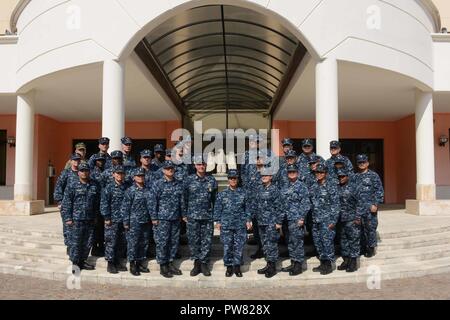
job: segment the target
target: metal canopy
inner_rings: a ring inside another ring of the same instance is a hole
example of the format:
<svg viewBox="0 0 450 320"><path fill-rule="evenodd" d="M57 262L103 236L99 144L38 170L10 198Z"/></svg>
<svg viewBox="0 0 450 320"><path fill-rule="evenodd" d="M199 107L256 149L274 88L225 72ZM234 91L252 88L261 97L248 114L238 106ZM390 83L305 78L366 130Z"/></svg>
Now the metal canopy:
<svg viewBox="0 0 450 320"><path fill-rule="evenodd" d="M179 15L165 22L146 36L136 49L137 53L151 71L180 111L184 114L193 111L246 110L262 111L272 113L281 99L286 87L305 54L306 50L296 37L274 20L251 10L232 6L213 5L194 8Z"/></svg>

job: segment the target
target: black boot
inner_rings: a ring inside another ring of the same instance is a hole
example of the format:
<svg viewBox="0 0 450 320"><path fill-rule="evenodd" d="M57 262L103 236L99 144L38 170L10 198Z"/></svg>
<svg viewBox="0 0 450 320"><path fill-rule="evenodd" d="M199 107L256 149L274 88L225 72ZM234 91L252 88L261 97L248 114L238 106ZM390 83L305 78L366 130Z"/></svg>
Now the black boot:
<svg viewBox="0 0 450 320"><path fill-rule="evenodd" d="M356 271L358 270L357 263L357 258L352 258L351 257L350 262L346 270L346 272L347 272L351 273Z"/></svg>
<svg viewBox="0 0 450 320"><path fill-rule="evenodd" d="M301 274L303 271L303 266L302 262L299 262L295 261L294 264L293 268L289 273L290 276L295 276Z"/></svg>
<svg viewBox="0 0 450 320"><path fill-rule="evenodd" d="M269 263L267 262L266 266L264 268L257 270L257 273L260 274L265 274L269 267Z"/></svg>
<svg viewBox="0 0 450 320"><path fill-rule="evenodd" d="M324 261L322 260L320 260L320 264L319 266L312 269L313 272L321 272L324 267Z"/></svg>
<svg viewBox="0 0 450 320"><path fill-rule="evenodd" d="M109 261L108 260L107 267L107 272L113 274L117 274L118 272L118 271L114 263Z"/></svg>
<svg viewBox="0 0 450 320"><path fill-rule="evenodd" d="M160 266L160 273L163 277L168 278L172 278L173 276L174 275L170 272L169 265L167 264L163 264L161 265Z"/></svg>
<svg viewBox="0 0 450 320"><path fill-rule="evenodd" d="M264 256L263 252L261 248L258 248L256 252L249 257L254 260L257 259L263 258Z"/></svg>
<svg viewBox="0 0 450 320"><path fill-rule="evenodd" d="M90 264L85 261L79 264L80 269L85 270L95 270L95 267L94 266Z"/></svg>
<svg viewBox="0 0 450 320"><path fill-rule="evenodd" d="M130 273L134 276L140 276L139 267L138 269L137 262L135 261L131 261L130 264Z"/></svg>
<svg viewBox="0 0 450 320"><path fill-rule="evenodd" d="M332 273L333 269L332 271L332 264L330 260L326 260L324 263L324 266L321 272L319 273L322 275L326 275Z"/></svg>
<svg viewBox="0 0 450 320"><path fill-rule="evenodd" d="M140 273L150 273L150 272L149 268L144 265L144 261L138 261L137 263L136 261L137 269L138 269Z"/></svg>
<svg viewBox="0 0 450 320"><path fill-rule="evenodd" d="M201 264L199 260L195 260L194 262L194 266L190 273L190 276L193 277L194 277L201 273L201 268L200 266Z"/></svg>
<svg viewBox="0 0 450 320"><path fill-rule="evenodd" d="M281 269L282 272L290 272L294 267L294 262L295 261L291 260L291 264L287 267Z"/></svg>
<svg viewBox="0 0 450 320"><path fill-rule="evenodd" d="M271 278L277 274L276 268L276 264L273 262L269 262L268 264L268 268L265 273L265 277L267 278Z"/></svg>
<svg viewBox="0 0 450 320"><path fill-rule="evenodd" d="M203 275L207 277L211 276L211 273L209 269L208 264L204 263L202 263L201 266L201 271Z"/></svg>
<svg viewBox="0 0 450 320"><path fill-rule="evenodd" d="M232 277L233 273L233 267L231 266L227 266L226 272L225 275L227 277Z"/></svg>
<svg viewBox="0 0 450 320"><path fill-rule="evenodd" d="M173 264L173 262L169 263L169 269L170 273L172 273L174 275L182 275L182 271Z"/></svg>
<svg viewBox="0 0 450 320"><path fill-rule="evenodd" d="M375 248L373 247L368 247L366 250L365 257L370 258L375 256Z"/></svg>
<svg viewBox="0 0 450 320"><path fill-rule="evenodd" d="M241 277L243 276L239 265L235 266L234 267L234 272L237 277Z"/></svg>
<svg viewBox="0 0 450 320"><path fill-rule="evenodd" d="M117 271L121 272L122 271L126 271L124 272L128 271L128 270L125 265L122 265L121 261L120 263L120 259L116 259L118 260L115 260L115 264Z"/></svg>
<svg viewBox="0 0 450 320"><path fill-rule="evenodd" d="M350 260L351 259L347 257L343 257L343 263L339 266L336 268L341 271L342 271L347 269L349 265Z"/></svg>

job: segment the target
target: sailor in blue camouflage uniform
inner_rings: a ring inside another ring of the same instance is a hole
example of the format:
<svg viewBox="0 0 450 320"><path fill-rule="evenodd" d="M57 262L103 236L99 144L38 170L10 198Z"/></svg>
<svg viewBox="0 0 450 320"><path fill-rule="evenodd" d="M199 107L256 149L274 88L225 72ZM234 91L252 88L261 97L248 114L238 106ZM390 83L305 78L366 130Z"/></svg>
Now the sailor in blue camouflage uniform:
<svg viewBox="0 0 450 320"><path fill-rule="evenodd" d="M143 168L134 169L134 184L126 190L121 209L122 218L127 240L127 257L130 264L130 273L135 276L138 276L142 273L149 273L150 271L145 264L149 241L149 236L151 220L151 212L154 212L156 203L155 204L154 196L145 185L145 172Z"/></svg>
<svg viewBox="0 0 450 320"><path fill-rule="evenodd" d="M123 137L121 140L122 145L123 159L123 165L127 175L131 177L133 176L133 172L137 165L134 155L132 153L132 148L133 142L131 138L129 137Z"/></svg>
<svg viewBox="0 0 450 320"><path fill-rule="evenodd" d="M240 174L243 186L252 178L252 167L255 168L258 154L259 142L259 135L249 135L249 150L246 150L244 154L242 154L240 161Z"/></svg>
<svg viewBox="0 0 450 320"><path fill-rule="evenodd" d="M285 154L284 158L276 175L276 180L277 186L281 189L288 185L290 180L289 181L287 167L289 166L297 163L297 154L294 150L290 150Z"/></svg>
<svg viewBox="0 0 450 320"><path fill-rule="evenodd" d="M328 166L326 162L325 165L327 166L328 172L328 179L333 180L333 183L338 184L339 184L339 181L337 173L339 170L343 169L347 170L346 163L346 159L345 157L341 155L336 155L333 160L328 163ZM353 175L350 171L349 173L351 177Z"/></svg>
<svg viewBox="0 0 450 320"><path fill-rule="evenodd" d="M151 162L153 171L157 171L160 167L161 168L165 160L165 151L162 144L156 144L154 147L153 154L154 152L154 157Z"/></svg>
<svg viewBox="0 0 450 320"><path fill-rule="evenodd" d="M114 183L113 172L113 167L119 165L123 166L123 154L121 151L117 150L111 153L111 167L103 171L101 176L100 179L100 184L102 188L106 187L108 183ZM126 180L127 183L130 184L131 180ZM126 175L126 170L124 167L125 173Z"/></svg>
<svg viewBox="0 0 450 320"><path fill-rule="evenodd" d="M106 169L110 168L112 164L111 157L108 153L109 146L110 142L110 139L106 137L101 137L103 138L99 138L98 143L99 152L91 156L88 161L88 164L91 170L95 167L95 156L100 155L100 156L104 155L105 161L104 169Z"/></svg>
<svg viewBox="0 0 450 320"><path fill-rule="evenodd" d="M343 263L336 269L340 270L346 270L346 272L353 272L357 271L357 259L360 255L361 220L360 213L358 207L361 203L360 193L353 179L350 178L350 175L347 169L342 168L337 171L339 182L338 188L340 200L340 219L341 227L340 231L341 235L340 239L341 251L341 255L343 259Z"/></svg>
<svg viewBox="0 0 450 320"><path fill-rule="evenodd" d="M194 266L189 275L196 276L201 272L204 276L210 276L211 274L208 267L214 228L213 211L215 199L218 189L218 185L214 176L206 174L206 162L200 154L193 157L196 173L187 177L184 183L184 197L186 212L183 213L183 218L187 225L187 233L191 254L191 258L194 262Z"/></svg>
<svg viewBox="0 0 450 320"><path fill-rule="evenodd" d="M88 270L93 270L94 266L90 265L87 261L93 242L94 232L94 222L96 214L95 209L100 197L99 187L94 181L90 180L90 173L88 163L81 163L78 168L78 174L79 178L77 181L73 180L66 188L64 193L64 197L62 202L61 211L64 221L68 228L69 234L70 259L76 268Z"/></svg>
<svg viewBox="0 0 450 320"><path fill-rule="evenodd" d="M300 178L302 182L304 182L308 189L308 190L317 182L316 178L315 171L317 167L320 163L320 159L321 158L316 155L311 155L308 160L307 158L308 167L308 171L305 171L302 176L300 172Z"/></svg>
<svg viewBox="0 0 450 320"><path fill-rule="evenodd" d="M325 161L326 165L327 166L329 175L333 175L333 178L337 178L335 171L340 168L336 168L336 163L341 163L342 165L348 172L351 176L353 173L353 166L349 158L341 154L341 143L338 141L334 140L330 142L330 151L331 157Z"/></svg>
<svg viewBox="0 0 450 320"><path fill-rule="evenodd" d="M71 157L71 167L63 170L58 178L55 186L54 195L54 200L58 205L61 210L61 206L63 199L65 190L71 183L79 180L78 173L78 167L80 163L81 159L80 155L78 153L74 153ZM61 211L61 216L63 227L63 231L64 243L67 248L67 254L69 254L69 229L64 221Z"/></svg>
<svg viewBox="0 0 450 320"><path fill-rule="evenodd" d="M123 256L126 250L127 245L125 236L121 208L127 186L125 182L125 171L122 165L114 166L113 168L114 183L108 184L102 191L100 208L104 221L105 255L105 259L108 263L107 272L115 274L119 271L127 271L126 267L121 265L120 260Z"/></svg>
<svg viewBox="0 0 450 320"><path fill-rule="evenodd" d="M289 275L294 276L301 274L303 271L303 263L305 259L304 246L304 232L306 216L312 206L309 197L309 192L305 184L299 180L299 176L298 167L294 163L287 166L288 184L281 188L281 196L283 208L282 211L288 223L289 237L288 246L289 254L291 261L291 265L281 270L284 272L289 272Z"/></svg>
<svg viewBox="0 0 450 320"><path fill-rule="evenodd" d="M251 216L248 205L246 192L241 188L238 187L238 170L229 170L228 175L228 188L220 192L217 197L214 208L214 219L217 228L220 232L220 236L224 247L224 255L223 259L226 270L225 276L230 277L234 274L238 277L242 277L242 273L240 267L242 263L243 251L247 236L247 230L252 227Z"/></svg>
<svg viewBox="0 0 450 320"><path fill-rule="evenodd" d="M174 166L175 172L174 176L176 180L183 181L189 176L189 171L188 164L184 163L185 159L183 152L183 144L179 141L172 150L168 154L166 151L166 157L170 158ZM164 173L164 168L162 167L157 171L155 173L155 180L163 179Z"/></svg>
<svg viewBox="0 0 450 320"><path fill-rule="evenodd" d="M140 152L140 162L141 166L136 169L140 169L140 168L144 169L145 175L145 184L147 188L150 188L155 179L155 170L152 170L152 163L151 165L152 159L152 151L148 149L145 149Z"/></svg>
<svg viewBox="0 0 450 320"><path fill-rule="evenodd" d="M100 201L95 209L96 213L94 236L94 240L91 253L92 256L103 257L105 249L104 242L104 220L101 214L100 209ZM90 178L98 184L101 190L102 175L104 170L104 166L106 162L106 157L102 154L95 154L93 158L95 165L90 171Z"/></svg>
<svg viewBox="0 0 450 320"><path fill-rule="evenodd" d="M336 227L339 217L339 196L336 184L327 178L327 167L323 164L319 164L315 171L317 182L310 188L310 195L312 206L312 218L313 226L312 231L314 244L319 256L320 262L320 266L312 269L315 272L319 272L323 275L332 273L333 269L332 263L335 261L334 241L336 232Z"/></svg>
<svg viewBox="0 0 450 320"><path fill-rule="evenodd" d="M324 160L320 155L316 155L314 152L312 139L304 139L302 142L302 153L298 156L297 165L299 169L300 174L301 178L309 173L309 169L308 162L310 158L314 156L318 157L320 162L324 162Z"/></svg>
<svg viewBox="0 0 450 320"><path fill-rule="evenodd" d="M362 203L361 209L362 229L362 248L365 252L364 255L369 258L374 256L377 245L378 210L379 205L384 202L384 189L379 175L375 172L369 169L369 161L368 156L364 154L357 155L358 172L355 177L358 189L361 193Z"/></svg>
<svg viewBox="0 0 450 320"><path fill-rule="evenodd" d="M263 245L263 250L267 264L264 268L257 270L258 274L265 274L265 277L270 278L277 274L276 266L279 256L278 248L279 232L284 217L280 191L275 184L272 183L272 179L274 174L274 169L269 166L265 166L261 172L262 185L258 188L256 197L257 213L256 217L258 224L259 232Z"/></svg>
<svg viewBox="0 0 450 320"><path fill-rule="evenodd" d="M174 275L181 275L182 273L174 264L179 244L180 228L180 221L185 208L183 182L174 178L175 170L175 165L170 161L165 161L163 168L164 175L162 179L157 180L153 185L152 192L156 200L156 209L152 211L152 220L154 231L154 236L156 244L156 257L157 261L160 266L160 272L163 277L170 278Z"/></svg>

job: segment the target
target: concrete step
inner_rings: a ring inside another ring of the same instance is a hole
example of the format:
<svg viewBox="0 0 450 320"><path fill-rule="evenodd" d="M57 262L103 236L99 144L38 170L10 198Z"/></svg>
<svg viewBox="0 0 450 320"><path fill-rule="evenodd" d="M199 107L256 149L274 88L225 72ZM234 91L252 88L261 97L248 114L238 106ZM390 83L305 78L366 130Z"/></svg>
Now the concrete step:
<svg viewBox="0 0 450 320"><path fill-rule="evenodd" d="M438 233L423 234L412 236L397 238L385 239L381 238L379 242L379 248L385 250L389 250L404 249L422 247L427 247L435 245L446 244L450 244L450 232L442 232Z"/></svg>
<svg viewBox="0 0 450 320"><path fill-rule="evenodd" d="M214 270L211 277L198 276L193 279L186 271L182 276L166 279L153 269L150 274L144 274L139 277L133 277L128 271L115 275L108 274L104 270L82 271L80 277L81 288L84 281L102 284L114 284L126 286L154 287L158 286L175 287L209 288L258 287L292 287L323 284L350 283L367 282L373 275L373 264L371 269L363 268L354 273L348 273L340 271L334 271L331 275L324 276L313 272L309 269L297 277L291 277L285 273L278 273L275 277L268 279L252 270L244 273L244 278L225 278L224 273ZM408 277L416 277L450 271L450 257L445 257L424 262L406 263L379 267L380 281ZM0 258L0 272L10 274L35 277L53 280L65 281L69 280L71 270L70 265L63 265L59 266L43 264L28 264L12 259Z"/></svg>

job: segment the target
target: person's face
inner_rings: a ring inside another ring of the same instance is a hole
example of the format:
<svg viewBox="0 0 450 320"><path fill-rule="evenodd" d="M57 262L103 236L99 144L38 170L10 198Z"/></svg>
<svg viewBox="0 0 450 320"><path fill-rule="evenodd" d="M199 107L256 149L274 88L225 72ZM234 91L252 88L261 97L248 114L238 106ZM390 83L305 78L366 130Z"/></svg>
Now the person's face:
<svg viewBox="0 0 450 320"><path fill-rule="evenodd" d="M290 165L295 164L296 162L296 158L294 157L290 157L286 158L287 163Z"/></svg>
<svg viewBox="0 0 450 320"><path fill-rule="evenodd" d="M256 149L258 145L258 142L254 140L250 140L252 141L249 141L249 148L252 149Z"/></svg>
<svg viewBox="0 0 450 320"><path fill-rule="evenodd" d="M123 143L122 148L125 153L130 153L132 149L132 144L124 144Z"/></svg>
<svg viewBox="0 0 450 320"><path fill-rule="evenodd" d="M166 162L167 161L170 161L172 159L171 154L167 154L165 157Z"/></svg>
<svg viewBox="0 0 450 320"><path fill-rule="evenodd" d="M118 173L113 173L113 178L114 176L115 181L120 183L124 181L125 174L122 172L116 172Z"/></svg>
<svg viewBox="0 0 450 320"><path fill-rule="evenodd" d="M236 188L238 184L238 180L235 176L234 178L230 178L228 179L229 183L229 186L234 189L235 188Z"/></svg>
<svg viewBox="0 0 450 320"><path fill-rule="evenodd" d="M80 160L71 160L71 164L72 168L73 168L77 169L80 163Z"/></svg>
<svg viewBox="0 0 450 320"><path fill-rule="evenodd" d="M144 184L145 178L144 176L140 175L139 176L135 176L134 179L134 181L138 184Z"/></svg>
<svg viewBox="0 0 450 320"><path fill-rule="evenodd" d="M141 156L140 161L143 166L149 166L151 162L151 158L146 156L147 157L142 157Z"/></svg>
<svg viewBox="0 0 450 320"><path fill-rule="evenodd" d="M83 171L78 171L78 174L81 179L88 179L90 175L90 174L89 170L81 170Z"/></svg>
<svg viewBox="0 0 450 320"><path fill-rule="evenodd" d="M312 163L310 166L311 170L314 171L317 169L318 163L317 161L316 163Z"/></svg>
<svg viewBox="0 0 450 320"><path fill-rule="evenodd" d="M257 163L255 163L259 166L265 165L264 164L264 158L258 157L257 159Z"/></svg>
<svg viewBox="0 0 450 320"><path fill-rule="evenodd" d="M205 173L206 171L206 164L202 163L203 164L195 164L195 167L198 173Z"/></svg>
<svg viewBox="0 0 450 320"><path fill-rule="evenodd" d="M283 148L283 150L285 154L289 151L292 150L292 146L290 145L284 145Z"/></svg>
<svg viewBox="0 0 450 320"><path fill-rule="evenodd" d="M163 169L164 175L169 178L172 178L174 175L175 169L173 168L165 168L167 169Z"/></svg>
<svg viewBox="0 0 450 320"><path fill-rule="evenodd" d="M109 144L105 143L103 144L99 144L98 147L101 152L107 153L107 152L109 148Z"/></svg>
<svg viewBox="0 0 450 320"><path fill-rule="evenodd" d="M155 152L155 156L157 159L161 159L162 157L162 153L160 152Z"/></svg>
<svg viewBox="0 0 450 320"><path fill-rule="evenodd" d="M303 146L302 149L305 154L309 154L312 153L313 147L311 146Z"/></svg>
<svg viewBox="0 0 450 320"><path fill-rule="evenodd" d="M261 179L262 179L263 184L267 184L271 182L272 180L272 176L263 175Z"/></svg>
<svg viewBox="0 0 450 320"><path fill-rule="evenodd" d="M342 163L335 163L335 167L336 169L340 169L344 167L344 164Z"/></svg>
<svg viewBox="0 0 450 320"><path fill-rule="evenodd" d="M290 171L289 170L288 175L289 180L294 181L298 179L298 171Z"/></svg>
<svg viewBox="0 0 450 320"><path fill-rule="evenodd" d="M317 180L320 181L324 180L326 176L326 173L322 172L316 172L315 175Z"/></svg>
<svg viewBox="0 0 450 320"><path fill-rule="evenodd" d="M330 148L330 151L331 155L335 156L339 154L340 154L341 148L337 147L338 148Z"/></svg>
<svg viewBox="0 0 450 320"><path fill-rule="evenodd" d="M180 158L183 157L183 149L181 148L177 149L176 150L176 156Z"/></svg>
<svg viewBox="0 0 450 320"><path fill-rule="evenodd" d="M96 163L96 167L103 168L104 166L104 161L101 160L97 160Z"/></svg>
<svg viewBox="0 0 450 320"><path fill-rule="evenodd" d="M343 185L347 183L349 179L349 177L347 176L341 176L337 177L339 178L339 183Z"/></svg>
<svg viewBox="0 0 450 320"><path fill-rule="evenodd" d="M365 162L359 162L358 165L358 169L362 171L363 171L367 170L369 166L369 162L367 161Z"/></svg>
<svg viewBox="0 0 450 320"><path fill-rule="evenodd" d="M86 153L86 149L82 148L78 149L77 148L76 153L77 153L83 158L85 157Z"/></svg>

